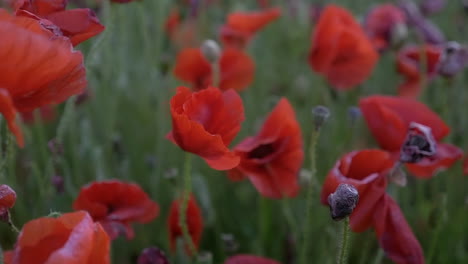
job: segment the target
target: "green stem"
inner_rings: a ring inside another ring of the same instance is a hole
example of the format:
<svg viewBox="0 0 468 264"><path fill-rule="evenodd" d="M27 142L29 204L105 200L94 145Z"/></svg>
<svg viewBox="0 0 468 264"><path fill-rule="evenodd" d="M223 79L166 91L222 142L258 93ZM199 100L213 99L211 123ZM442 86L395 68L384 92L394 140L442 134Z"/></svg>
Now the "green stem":
<svg viewBox="0 0 468 264"><path fill-rule="evenodd" d="M312 205L314 188L317 186L318 182L315 176L316 170L316 147L320 133L320 129L314 129L311 134L310 147L309 145L310 159L310 166L311 180L310 184L307 190L306 197L305 220L303 226L303 235L302 246L300 252L299 263L306 264L311 262L307 260L307 252L309 245L309 239L311 231L312 213Z"/></svg>
<svg viewBox="0 0 468 264"><path fill-rule="evenodd" d="M337 261L338 264L345 264L347 261L347 251L349 240L349 216L345 218L345 221L343 221L343 228L342 237L342 241L340 245L339 255Z"/></svg>
<svg viewBox="0 0 468 264"><path fill-rule="evenodd" d="M190 153L186 152L184 167L183 184L183 188L182 199L179 212L179 224L181 228L183 237L187 246L188 246L189 252L192 256L196 257L197 251L192 239L189 233L186 216L189 201L191 193L191 159L192 155Z"/></svg>

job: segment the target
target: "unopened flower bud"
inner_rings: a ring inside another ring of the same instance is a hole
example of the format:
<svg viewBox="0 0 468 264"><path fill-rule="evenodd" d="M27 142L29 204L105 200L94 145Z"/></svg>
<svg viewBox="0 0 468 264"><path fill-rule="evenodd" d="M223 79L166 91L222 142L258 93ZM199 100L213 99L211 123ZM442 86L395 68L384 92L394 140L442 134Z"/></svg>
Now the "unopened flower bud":
<svg viewBox="0 0 468 264"><path fill-rule="evenodd" d="M406 163L417 163L422 159L426 157L430 157L436 154L436 142L429 127L422 125L418 123L412 122L409 127L406 138L401 148L400 155L400 161Z"/></svg>
<svg viewBox="0 0 468 264"><path fill-rule="evenodd" d="M330 115L330 112L328 108L320 105L315 107L312 110L312 112L314 120L314 125L316 130L319 130L327 120Z"/></svg>
<svg viewBox="0 0 468 264"><path fill-rule="evenodd" d="M138 258L137 264L169 264L169 262L164 252L158 248L156 247L150 247L144 249Z"/></svg>
<svg viewBox="0 0 468 264"><path fill-rule="evenodd" d="M438 67L438 73L444 77L452 77L465 68L468 64L468 48L461 46L458 42L454 41L446 42Z"/></svg>
<svg viewBox="0 0 468 264"><path fill-rule="evenodd" d="M390 34L390 40L392 47L397 47L397 48L401 46L407 38L408 36L408 28L406 23L402 22L403 23L396 23L392 28Z"/></svg>
<svg viewBox="0 0 468 264"><path fill-rule="evenodd" d="M204 41L201 47L201 51L203 55L210 63L214 63L218 62L219 59L221 54L221 50L219 46L216 41L212 40L208 40Z"/></svg>
<svg viewBox="0 0 468 264"><path fill-rule="evenodd" d="M351 214L356 206L358 202L359 198L359 194L357 190L353 185L347 184L341 184L337 187L336 191L328 196L328 202L332 219L338 221L343 219Z"/></svg>

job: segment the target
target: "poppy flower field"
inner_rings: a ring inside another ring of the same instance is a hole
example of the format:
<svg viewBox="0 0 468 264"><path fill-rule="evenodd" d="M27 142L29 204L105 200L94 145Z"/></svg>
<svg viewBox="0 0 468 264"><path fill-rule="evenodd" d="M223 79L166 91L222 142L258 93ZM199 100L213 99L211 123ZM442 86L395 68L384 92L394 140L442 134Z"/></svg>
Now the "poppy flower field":
<svg viewBox="0 0 468 264"><path fill-rule="evenodd" d="M327 1L283 0L0 0L0 264L235 264L386 263L409 264L438 263L468 263L468 137L468 0Z"/></svg>

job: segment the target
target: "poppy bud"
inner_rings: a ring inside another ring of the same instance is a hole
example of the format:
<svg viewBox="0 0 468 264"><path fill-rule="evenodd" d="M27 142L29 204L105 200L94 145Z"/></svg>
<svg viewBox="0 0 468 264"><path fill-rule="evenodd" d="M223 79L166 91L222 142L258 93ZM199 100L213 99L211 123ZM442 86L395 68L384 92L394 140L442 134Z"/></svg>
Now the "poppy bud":
<svg viewBox="0 0 468 264"><path fill-rule="evenodd" d="M460 45L457 41L451 41L446 43L441 57L440 63L438 67L438 73L444 77L452 77L459 72L463 70L466 65L468 65L468 50Z"/></svg>
<svg viewBox="0 0 468 264"><path fill-rule="evenodd" d="M158 248L156 247L150 247L144 249L138 258L137 264L169 264L169 262L164 252Z"/></svg>
<svg viewBox="0 0 468 264"><path fill-rule="evenodd" d="M16 194L14 190L10 187L7 185L0 185L0 221L7 222L9 222L9 209L10 209L14 206L16 199Z"/></svg>
<svg viewBox="0 0 468 264"><path fill-rule="evenodd" d="M212 40L207 40L205 41L204 41L201 47L201 51L206 60L207 60L211 63L215 63L218 62L219 59L221 54L221 50L219 46L216 41Z"/></svg>
<svg viewBox="0 0 468 264"><path fill-rule="evenodd" d="M315 107L312 110L312 112L314 120L314 125L316 130L319 130L326 121L330 115L330 112L328 108L320 105Z"/></svg>
<svg viewBox="0 0 468 264"><path fill-rule="evenodd" d="M356 206L358 202L359 198L359 194L357 190L353 185L347 184L340 184L337 188L334 193L331 193L328 197L328 202L332 219L338 221L343 219L351 214Z"/></svg>
<svg viewBox="0 0 468 264"><path fill-rule="evenodd" d="M396 23L392 28L390 33L390 37L391 45L394 47L400 47L404 42L408 36L408 28L406 24L407 23Z"/></svg>
<svg viewBox="0 0 468 264"><path fill-rule="evenodd" d="M222 242L223 240L224 250L228 253L233 253L237 251L239 247L239 245L235 238L232 234L222 234L221 236Z"/></svg>
<svg viewBox="0 0 468 264"><path fill-rule="evenodd" d="M436 154L436 142L431 132L431 128L420 124L419 123L411 122L407 134L406 138L401 148L400 155L400 161L406 163L415 163L419 162L422 158L426 157L430 157Z"/></svg>

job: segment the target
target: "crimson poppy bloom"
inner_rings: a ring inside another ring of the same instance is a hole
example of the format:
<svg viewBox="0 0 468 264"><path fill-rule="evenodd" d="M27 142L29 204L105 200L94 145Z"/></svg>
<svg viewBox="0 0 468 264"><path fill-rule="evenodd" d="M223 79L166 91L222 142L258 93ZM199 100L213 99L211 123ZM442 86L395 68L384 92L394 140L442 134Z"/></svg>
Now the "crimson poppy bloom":
<svg viewBox="0 0 468 264"><path fill-rule="evenodd" d="M248 177L257 190L265 197L272 198L293 197L297 195L299 191L298 176L304 158L303 143L300 127L296 119L294 111L287 98L282 98L277 105L268 116L259 133L255 136L246 138L233 149L240 156L241 160L239 164L231 174L230 178L234 177L233 175L240 173Z"/></svg>
<svg viewBox="0 0 468 264"><path fill-rule="evenodd" d="M147 223L151 221L159 215L159 206L153 201L149 197L137 184L122 182L118 180L106 180L108 181L94 182L81 188L80 192L73 204L74 210L87 210L95 221L101 223L103 227L111 239L115 239L121 234L125 234L128 240L134 238L134 232L130 225L132 222Z"/></svg>
<svg viewBox="0 0 468 264"><path fill-rule="evenodd" d="M405 22L406 18L405 14L402 10L395 6L391 4L381 4L371 10L367 16L365 20L364 27L375 48L380 51L387 49L390 45L398 27L405 26Z"/></svg>
<svg viewBox="0 0 468 264"><path fill-rule="evenodd" d="M232 151L228 149L228 146L240 130L240 126L244 118L244 110L241 97L234 91L230 90L223 92L216 88L212 87L196 92L191 92L187 87L179 87L176 94L171 100L171 110L173 130L168 135L168 139L172 141L185 151L193 153L203 158L211 168L218 170L226 170L231 169L239 164L240 158Z"/></svg>
<svg viewBox="0 0 468 264"><path fill-rule="evenodd" d="M385 191L387 184L387 175L391 170L395 162L389 152L381 150L363 150L349 153L343 156L330 171L326 178L322 188L321 199L322 204L328 205L328 196L335 191L340 184L344 183L353 185L359 191L359 202L350 217L350 226L353 231L357 232L361 232L371 227L375 230L381 246L388 257L397 263L405 263L420 264L424 263L423 253L418 241L412 232L397 204L393 200Z"/></svg>
<svg viewBox="0 0 468 264"><path fill-rule="evenodd" d="M359 105L370 130L380 147L390 152L394 153L398 156L401 147L405 140L408 129L411 122L419 123L430 128L435 140L438 142L436 148L436 154L429 158L425 158L414 164L407 164L408 170L414 175L421 178L429 178L438 171L449 167L461 157L463 153L460 149L454 146L439 142L450 132L450 128L433 112L428 107L421 103L412 99L397 97L376 95L367 97L360 100Z"/></svg>
<svg viewBox="0 0 468 264"><path fill-rule="evenodd" d="M224 264L280 264L280 263L274 260L269 259L262 257L251 255L243 254L238 255L232 256L225 260Z"/></svg>
<svg viewBox="0 0 468 264"><path fill-rule="evenodd" d="M0 35L5 36L0 43L0 67L2 74L0 81L0 111L7 121L9 129L16 137L19 146L24 146L24 141L20 128L15 122L17 112L27 112L43 106L60 103L73 95L81 93L87 84L83 62L83 57L81 53L73 50L68 39L61 37L56 37L53 33L46 29L36 20L26 17L13 17L0 8Z"/></svg>
<svg viewBox="0 0 468 264"><path fill-rule="evenodd" d="M42 19L45 19L51 22L58 27L63 35L64 36L68 37L74 46L100 33L104 30L104 26L99 21L94 12L90 9L79 9L65 10L67 4L67 0L17 0L13 0L13 6L17 12L17 15L31 17L35 18L43 23ZM32 12L35 16L31 15Z"/></svg>
<svg viewBox="0 0 468 264"><path fill-rule="evenodd" d="M16 201L16 192L7 185L2 185L4 184L0 185L0 221L3 217L8 216L8 212L14 205Z"/></svg>
<svg viewBox="0 0 468 264"><path fill-rule="evenodd" d="M47 217L38 218L29 222L24 225L13 250L5 253L5 264L69 264L110 264L110 241L108 236L103 229L100 224L94 222L87 212L81 211L80 212L66 213L57 218Z"/></svg>
<svg viewBox="0 0 468 264"><path fill-rule="evenodd" d="M203 228L203 220L201 211L193 195L191 195L188 204L186 212L186 223L188 228L188 232L196 249L198 249L201 239ZM175 252L176 248L176 244L177 238L182 238L183 235L182 230L179 224L180 200L174 200L171 206L168 219L169 239L171 251ZM191 252L188 250L188 246L186 246L187 252Z"/></svg>
<svg viewBox="0 0 468 264"><path fill-rule="evenodd" d="M397 71L404 76L404 81L398 86L398 93L400 96L411 97L418 97L422 91L422 87L437 75L439 62L441 57L442 50L439 46L425 45L421 47L411 46L403 48L398 52L397 59ZM426 71L423 73L423 68ZM422 65L423 62L426 65Z"/></svg>
<svg viewBox="0 0 468 264"><path fill-rule="evenodd" d="M241 91L248 87L253 81L255 66L253 60L245 53L239 50L233 49L225 49L222 53L219 61L220 75L220 79L219 88L222 90L235 89L233 90ZM199 48L188 48L183 50L178 54L174 71L174 75L179 79L183 81L191 84L194 90L201 90L213 84L213 70L208 60L203 55Z"/></svg>
<svg viewBox="0 0 468 264"><path fill-rule="evenodd" d="M308 56L309 63L313 70L324 76L333 87L339 90L348 90L364 82L370 75L379 57L372 44L360 26L351 14L345 9L335 5L328 5L322 12L312 38L312 46Z"/></svg>
<svg viewBox="0 0 468 264"><path fill-rule="evenodd" d="M234 12L229 14L226 24L222 26L220 34L222 43L227 47L242 49L246 46L250 39L259 31L269 24L277 19L281 16L281 9L276 7L277 8L270 8L259 11L243 12Z"/></svg>

